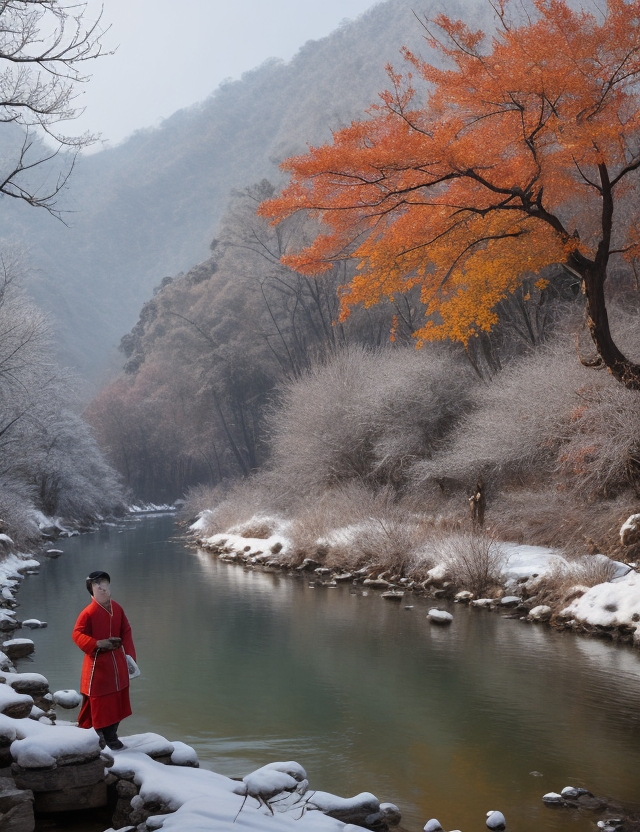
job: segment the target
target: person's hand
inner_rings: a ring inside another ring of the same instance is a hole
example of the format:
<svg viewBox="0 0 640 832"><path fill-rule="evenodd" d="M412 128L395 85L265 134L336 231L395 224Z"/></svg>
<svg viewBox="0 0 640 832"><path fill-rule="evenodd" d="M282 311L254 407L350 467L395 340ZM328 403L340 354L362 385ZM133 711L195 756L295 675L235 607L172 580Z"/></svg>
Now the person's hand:
<svg viewBox="0 0 640 832"><path fill-rule="evenodd" d="M97 640L97 648L104 650L114 650L121 646L121 639L117 637L110 637L112 638Z"/></svg>

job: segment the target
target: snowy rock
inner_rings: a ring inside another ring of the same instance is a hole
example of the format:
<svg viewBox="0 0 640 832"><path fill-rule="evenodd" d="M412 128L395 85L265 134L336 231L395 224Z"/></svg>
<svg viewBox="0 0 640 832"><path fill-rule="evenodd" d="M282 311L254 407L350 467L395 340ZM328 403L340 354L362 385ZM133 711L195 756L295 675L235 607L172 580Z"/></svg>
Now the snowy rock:
<svg viewBox="0 0 640 832"><path fill-rule="evenodd" d="M25 673L3 672L2 676L4 677L6 684L10 685L14 690L20 693L33 695L45 698L48 691L48 681L45 676L37 673Z"/></svg>
<svg viewBox="0 0 640 832"><path fill-rule="evenodd" d="M6 640L2 645L2 649L11 661L29 656L34 652L35 648L34 642L29 639L19 639Z"/></svg>
<svg viewBox="0 0 640 832"><path fill-rule="evenodd" d="M63 554L63 550L57 549L49 549L45 551L45 555L51 559L55 559L59 557Z"/></svg>
<svg viewBox="0 0 640 832"><path fill-rule="evenodd" d="M467 590L464 590L457 593L454 597L454 601L460 603L468 603L472 601L474 597L473 593Z"/></svg>
<svg viewBox="0 0 640 832"><path fill-rule="evenodd" d="M588 589L582 596L574 601L566 608L566 612L580 622L593 626L608 627L624 625L629 625L635 627L640 618L640 575L633 571L613 583L609 582L597 585Z"/></svg>
<svg viewBox="0 0 640 832"><path fill-rule="evenodd" d="M390 590L382 593L380 596L386 600L400 601L403 598L405 594L403 590Z"/></svg>
<svg viewBox="0 0 640 832"><path fill-rule="evenodd" d="M363 585L368 587L381 589L385 589L389 587L389 582L383 579L377 578L368 578L363 581Z"/></svg>
<svg viewBox="0 0 640 832"><path fill-rule="evenodd" d="M0 713L12 718L19 719L28 717L34 704L33 698L29 695L19 693L10 686L6 684L0 684Z"/></svg>
<svg viewBox="0 0 640 832"><path fill-rule="evenodd" d="M580 790L573 787L564 787L561 792L561 796L566 799L576 799L580 796L581 792Z"/></svg>
<svg viewBox="0 0 640 832"><path fill-rule="evenodd" d="M622 526L620 530L620 541L623 546L630 546L640 542L640 514L634 514L629 517Z"/></svg>
<svg viewBox="0 0 640 832"><path fill-rule="evenodd" d="M427 618L434 623L441 624L450 624L453 620L453 616L449 612L435 608L429 610L427 614Z"/></svg>
<svg viewBox="0 0 640 832"><path fill-rule="evenodd" d="M31 629L46 628L48 624L37 619L28 619L22 622L22 626Z"/></svg>
<svg viewBox="0 0 640 832"><path fill-rule="evenodd" d="M551 617L552 612L551 607L544 605L539 605L531 609L528 616L528 620L535 622L543 622L548 621Z"/></svg>
<svg viewBox="0 0 640 832"><path fill-rule="evenodd" d="M438 564L427 572L427 578L424 582L425 586L433 584L439 584L446 580L448 575L449 567L446 562Z"/></svg>
<svg viewBox="0 0 640 832"><path fill-rule="evenodd" d="M0 631L12 631L20 627L20 623L15 618L15 613L11 610L4 610L3 608L0 612Z"/></svg>
<svg viewBox="0 0 640 832"><path fill-rule="evenodd" d="M399 824L402 816L399 808L395 804L388 802L380 803L380 812L383 822L390 826L395 826Z"/></svg>
<svg viewBox="0 0 640 832"><path fill-rule="evenodd" d="M564 570L570 569L569 562L554 550L550 548L506 543L508 544L500 544L506 556L502 571L503 578L510 583L515 583L522 580L545 575L554 569L559 567Z"/></svg>
<svg viewBox="0 0 640 832"><path fill-rule="evenodd" d="M53 693L53 702L64 709L72 709L80 706L82 702L82 698L80 694L74 690L60 690Z"/></svg>
<svg viewBox="0 0 640 832"><path fill-rule="evenodd" d="M120 738L123 743L126 751L134 751L143 753L153 758L166 757L170 758L174 751L174 745L170 742L160 735L153 733L144 733L142 734L132 735Z"/></svg>
<svg viewBox="0 0 640 832"><path fill-rule="evenodd" d="M352 823L358 825L365 821L367 817L380 811L380 805L378 800L373 794L365 792L350 798L343 798L324 792L316 791L308 802L308 806L314 806L328 816L346 823Z"/></svg>
<svg viewBox="0 0 640 832"><path fill-rule="evenodd" d="M552 805L563 805L565 801L563 797L559 793L551 792L544 795L542 799L545 804Z"/></svg>
<svg viewBox="0 0 640 832"><path fill-rule="evenodd" d="M0 546L6 550L13 546L13 540L7 535L1 532L0 537Z"/></svg>
<svg viewBox="0 0 640 832"><path fill-rule="evenodd" d="M486 825L489 829L494 830L504 830L506 827L506 821L504 816L501 812L493 810L487 813Z"/></svg>
<svg viewBox="0 0 640 832"><path fill-rule="evenodd" d="M518 606L522 599L518 596L512 596L505 596L499 600L500 606L505 607L513 607Z"/></svg>
<svg viewBox="0 0 640 832"><path fill-rule="evenodd" d="M437 819L433 818L428 821L423 828L423 832L443 832L443 828L440 823Z"/></svg>
<svg viewBox="0 0 640 832"><path fill-rule="evenodd" d="M196 768L199 767L199 761L196 752L191 746L179 741L173 741L172 743L174 750L171 755L171 764L178 766L187 766Z"/></svg>
<svg viewBox="0 0 640 832"><path fill-rule="evenodd" d="M487 598L483 598L479 599L471 600L471 605L477 607L485 608L492 607L496 603L495 599Z"/></svg>

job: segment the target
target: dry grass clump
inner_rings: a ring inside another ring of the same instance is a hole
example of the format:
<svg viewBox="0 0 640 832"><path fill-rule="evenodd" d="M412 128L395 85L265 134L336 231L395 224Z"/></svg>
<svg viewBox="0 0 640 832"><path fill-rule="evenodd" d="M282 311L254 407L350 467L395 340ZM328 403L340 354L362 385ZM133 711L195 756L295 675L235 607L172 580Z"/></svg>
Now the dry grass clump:
<svg viewBox="0 0 640 832"><path fill-rule="evenodd" d="M569 557L579 557L585 554L602 553L614 558L623 560L633 558L634 552L625 549L620 545L619 533L620 527L629 516L637 511L637 500L629 493L607 501L587 502L566 491L555 488L551 482L544 487L512 488L493 495L487 507L487 521L490 525L492 533L501 539L521 543L559 548Z"/></svg>
<svg viewBox="0 0 640 832"><path fill-rule="evenodd" d="M576 599L580 597L591 587L610 581L614 576L616 569L615 565L608 559L600 555L585 556L571 563L568 568L560 564L555 565L548 573L533 582L529 582L529 590L535 592L535 603L547 605L553 609L559 611Z"/></svg>
<svg viewBox="0 0 640 832"><path fill-rule="evenodd" d="M268 537L273 529L275 522L271 522L272 514L269 495L260 479L257 477L237 482L230 489L224 489L220 486L213 488L201 486L190 490L187 496L185 505L180 514L180 518L184 523L192 522L198 514L205 512L204 519L205 524L200 534L207 536L227 532L239 534L246 537ZM254 536L253 531L259 532Z"/></svg>
<svg viewBox="0 0 640 832"><path fill-rule="evenodd" d="M337 566L351 570L369 566L373 572L387 571L400 575L405 575L415 560L417 552L431 533L434 525L428 518L416 514L411 507L394 501L391 490L372 491L359 483L352 483L330 490L296 511L288 533L293 543L293 560L300 563L307 556L329 566Z"/></svg>
<svg viewBox="0 0 640 832"><path fill-rule="evenodd" d="M458 588L470 591L479 597L501 586L501 573L505 560L505 553L495 538L488 534L480 533L459 533L443 538L440 551L446 563L452 581Z"/></svg>

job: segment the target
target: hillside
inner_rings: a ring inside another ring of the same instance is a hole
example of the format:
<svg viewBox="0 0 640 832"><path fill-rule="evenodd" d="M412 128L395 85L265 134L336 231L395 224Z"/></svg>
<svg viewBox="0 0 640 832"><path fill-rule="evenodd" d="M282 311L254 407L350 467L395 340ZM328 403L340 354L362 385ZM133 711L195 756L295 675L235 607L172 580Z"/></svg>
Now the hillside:
<svg viewBox="0 0 640 832"><path fill-rule="evenodd" d="M67 226L45 213L5 200L0 201L4 239L17 240L26 248L32 271L30 288L37 302L52 315L62 361L77 369L94 389L107 368L119 360L114 351L120 339L134 324L141 306L164 277L186 270L205 258L232 189L247 186L266 176L277 181L277 161L329 137L329 128L336 128L361 115L386 85L385 62L401 65L400 46L424 49L423 32L414 15L415 0L388 0L321 40L307 42L289 64L272 59L236 81L223 84L203 104L177 112L156 128L137 132L121 145L80 159L61 205Z"/></svg>

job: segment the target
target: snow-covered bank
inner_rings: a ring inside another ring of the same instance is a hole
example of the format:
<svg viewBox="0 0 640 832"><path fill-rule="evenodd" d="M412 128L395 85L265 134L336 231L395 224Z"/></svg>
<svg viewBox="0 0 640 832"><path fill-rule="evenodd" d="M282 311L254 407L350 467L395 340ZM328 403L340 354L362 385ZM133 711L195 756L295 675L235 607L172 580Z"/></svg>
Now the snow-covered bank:
<svg viewBox="0 0 640 832"><path fill-rule="evenodd" d="M206 534L214 513L205 510L189 528L191 539L200 547L226 561L240 563L247 568L287 570L290 574L311 576L316 585L332 586L348 581L382 591L382 598L396 600L416 594L468 603L480 608L495 609L534 623L547 622L559 629L568 629L628 643L640 648L640 578L635 563L626 564L598 554L568 560L560 550L495 541L488 538L453 533L440 536L433 542L412 553L403 570L383 569L373 556L365 564L349 562L344 553L356 548L360 538L379 532L375 518L333 530L315 541L312 557L302 557L293 544L289 532L291 525L285 518L258 515L224 533ZM620 532L623 541L638 524L639 515L629 518Z"/></svg>

